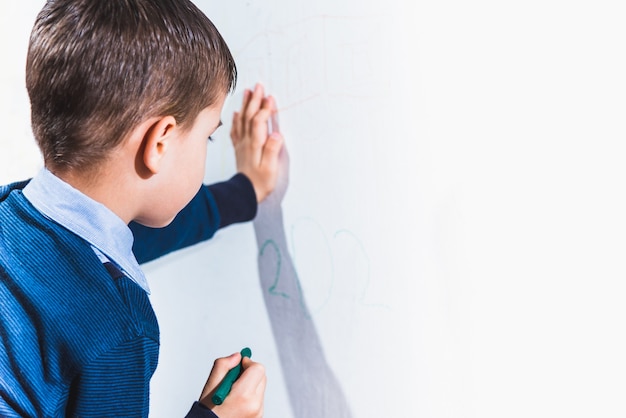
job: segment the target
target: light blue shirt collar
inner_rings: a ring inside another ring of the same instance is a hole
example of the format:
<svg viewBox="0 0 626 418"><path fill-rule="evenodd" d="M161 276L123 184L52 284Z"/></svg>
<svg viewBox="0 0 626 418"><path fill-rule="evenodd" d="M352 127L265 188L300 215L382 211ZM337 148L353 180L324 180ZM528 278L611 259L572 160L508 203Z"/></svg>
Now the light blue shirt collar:
<svg viewBox="0 0 626 418"><path fill-rule="evenodd" d="M149 294L149 288L146 278L137 261L132 251L134 238L131 231L122 219L105 206L90 198L63 181L48 170L44 168L34 177L24 189L23 193L33 206L44 215L89 242L94 250L101 260L110 260L128 276Z"/></svg>

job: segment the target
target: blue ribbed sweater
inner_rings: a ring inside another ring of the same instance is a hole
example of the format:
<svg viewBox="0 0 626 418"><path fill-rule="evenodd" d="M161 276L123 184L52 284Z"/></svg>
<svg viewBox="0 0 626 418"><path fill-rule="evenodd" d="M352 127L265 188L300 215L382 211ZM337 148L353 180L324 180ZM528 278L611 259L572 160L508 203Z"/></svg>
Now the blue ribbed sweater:
<svg viewBox="0 0 626 418"><path fill-rule="evenodd" d="M136 417L148 415L149 395L149 381L157 365L159 345L158 324L147 295L137 284L119 272L107 270L86 241L44 217L25 198L20 190L28 183L22 182L0 188L0 417L21 416L111 416ZM142 263L210 238L220 227L252 219L256 212L256 201L250 181L240 174L226 182L202 188L190 203L168 227L160 229L147 228L137 224L130 225L135 237L134 251L138 261ZM214 416L211 411L195 403L188 416Z"/></svg>

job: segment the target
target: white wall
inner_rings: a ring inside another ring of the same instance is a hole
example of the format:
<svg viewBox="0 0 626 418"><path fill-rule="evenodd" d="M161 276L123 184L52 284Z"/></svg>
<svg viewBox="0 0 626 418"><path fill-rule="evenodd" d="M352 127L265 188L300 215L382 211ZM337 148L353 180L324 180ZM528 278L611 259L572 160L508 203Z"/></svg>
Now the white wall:
<svg viewBox="0 0 626 418"><path fill-rule="evenodd" d="M2 57L2 69L0 73L1 92L0 97L0 113L2 124L2 129L0 157L0 183L5 184L9 182L33 176L42 165L40 156L30 128L30 107L25 85L25 71L26 54L30 32L36 15L45 2L41 1L30 1L19 3L5 3L0 14L0 42Z"/></svg>
<svg viewBox="0 0 626 418"><path fill-rule="evenodd" d="M301 300L278 278L278 288L309 309L307 347L320 343L326 368L334 375L352 416L442 417L623 416L626 366L624 330L626 227L624 216L626 73L624 10L618 1L532 1L523 3L439 1L237 1L196 1L222 32L236 57L240 72L239 88L224 109L224 123L209 151L206 181L224 180L235 171L228 135L230 116L241 100L243 89L261 80L277 98L291 159L289 187L282 205L288 252L281 252L282 260L291 259L305 298ZM258 246L252 223L222 230L212 241L146 266L162 334L161 362L152 383L152 417L181 416L198 395L214 358L251 346L254 358L266 364L269 378L266 401L266 417L293 417L287 386L295 369L282 371L279 359L296 360L298 352L285 356L284 333L271 329L277 313L276 296L259 276ZM40 163L28 129L28 108L21 74L27 35L40 2L30 5L4 6L2 48L6 71L2 73L2 144L0 178L3 183L33 174ZM316 394L306 393L295 404L316 413ZM306 310L293 309L294 322ZM317 373L302 367L312 382Z"/></svg>

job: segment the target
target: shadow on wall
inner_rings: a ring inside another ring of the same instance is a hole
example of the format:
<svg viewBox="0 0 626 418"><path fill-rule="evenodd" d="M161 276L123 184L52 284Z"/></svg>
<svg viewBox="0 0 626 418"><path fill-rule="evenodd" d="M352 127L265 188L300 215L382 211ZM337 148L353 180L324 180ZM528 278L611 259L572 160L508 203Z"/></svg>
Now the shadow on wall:
<svg viewBox="0 0 626 418"><path fill-rule="evenodd" d="M351 412L340 385L326 361L321 343L305 301L296 270L288 251L281 204L288 185L289 161L287 151L283 149L278 183L276 189L259 207L259 211L254 222L254 227L259 253L258 263L260 282L279 356L293 414L295 418L320 417L351 418ZM280 283L280 289L276 286Z"/></svg>

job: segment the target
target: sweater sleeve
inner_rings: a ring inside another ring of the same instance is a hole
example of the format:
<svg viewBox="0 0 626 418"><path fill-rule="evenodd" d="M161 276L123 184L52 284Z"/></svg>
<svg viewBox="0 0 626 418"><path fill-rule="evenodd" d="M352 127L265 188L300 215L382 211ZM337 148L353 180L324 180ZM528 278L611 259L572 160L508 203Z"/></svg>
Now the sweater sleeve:
<svg viewBox="0 0 626 418"><path fill-rule="evenodd" d="M195 401L191 409L188 413L185 418L219 418L214 412L199 402Z"/></svg>
<svg viewBox="0 0 626 418"><path fill-rule="evenodd" d="M234 223L250 221L255 217L257 209L256 196L251 181L244 175L239 173L227 181L207 186L203 186L187 206L183 208L171 223L163 228L150 228L131 221L129 226L134 236L133 251L139 263L146 263L174 251L193 245L211 238L219 228L223 228Z"/></svg>

